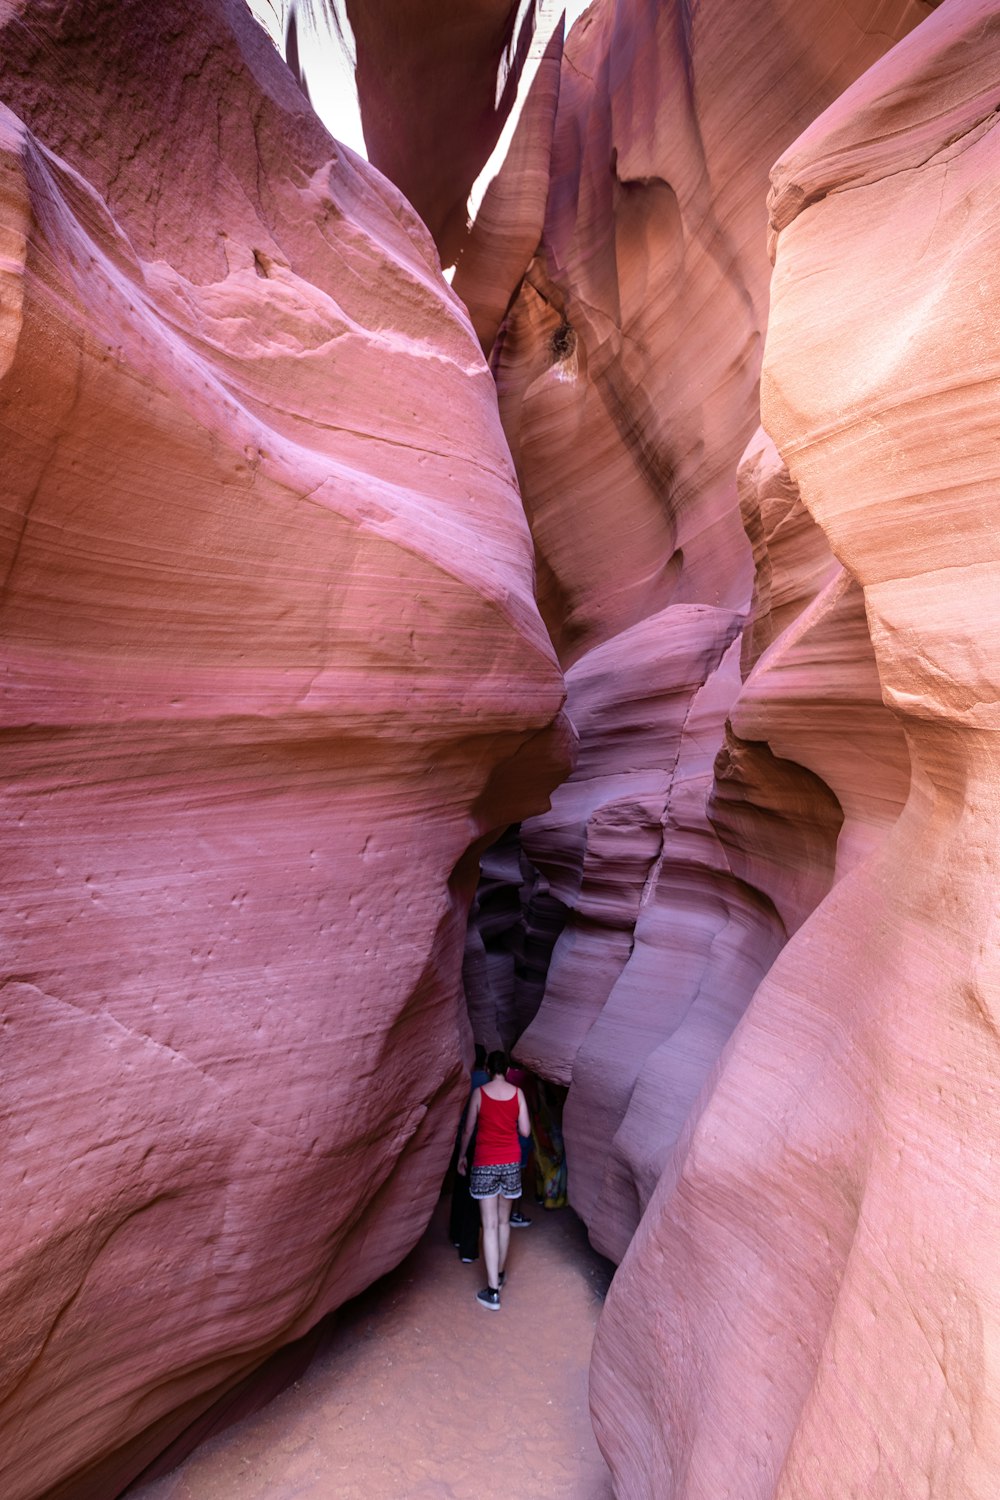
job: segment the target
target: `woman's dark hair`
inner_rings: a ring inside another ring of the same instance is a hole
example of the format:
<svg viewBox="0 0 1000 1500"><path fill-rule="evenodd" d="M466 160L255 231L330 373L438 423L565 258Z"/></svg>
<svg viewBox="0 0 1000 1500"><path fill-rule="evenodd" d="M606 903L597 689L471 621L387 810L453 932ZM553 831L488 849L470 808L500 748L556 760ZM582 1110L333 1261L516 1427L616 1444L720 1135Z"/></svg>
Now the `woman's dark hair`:
<svg viewBox="0 0 1000 1500"><path fill-rule="evenodd" d="M489 1053L486 1062L486 1068L492 1078L505 1075L508 1067L508 1060L505 1052L499 1050Z"/></svg>

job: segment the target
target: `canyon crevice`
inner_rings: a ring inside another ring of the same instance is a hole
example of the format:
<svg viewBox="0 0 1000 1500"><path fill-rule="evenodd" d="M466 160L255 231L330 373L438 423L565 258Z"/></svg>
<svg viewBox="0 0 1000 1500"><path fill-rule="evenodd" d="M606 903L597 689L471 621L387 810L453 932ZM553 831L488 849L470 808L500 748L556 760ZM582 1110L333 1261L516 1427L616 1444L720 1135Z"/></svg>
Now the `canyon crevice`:
<svg viewBox="0 0 1000 1500"><path fill-rule="evenodd" d="M347 5L372 166L332 140L242 0L14 0L0 11L0 381L5 839L3 1392L1 1473L9 1500L107 1500L261 1361L400 1261L428 1223L455 1135L472 1039L503 1043L565 1095L570 1198L598 1250L620 1264L598 1327L590 1377L595 1430L622 1500L993 1500L1000 1463L997 1372L997 1036L995 525L1000 305L996 259L1000 5L995 1L597 0L575 25L537 37L545 6ZM504 164L469 223L464 202L510 111L531 43L541 55Z"/></svg>

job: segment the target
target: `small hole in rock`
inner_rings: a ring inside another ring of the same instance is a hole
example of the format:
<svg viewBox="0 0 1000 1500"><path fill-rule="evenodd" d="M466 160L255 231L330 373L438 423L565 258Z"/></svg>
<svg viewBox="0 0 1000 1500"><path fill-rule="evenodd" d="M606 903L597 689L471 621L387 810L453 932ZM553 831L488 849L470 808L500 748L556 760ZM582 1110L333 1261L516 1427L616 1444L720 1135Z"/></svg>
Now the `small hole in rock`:
<svg viewBox="0 0 1000 1500"><path fill-rule="evenodd" d="M553 356L560 361L569 357L575 349L577 341L575 331L567 322L563 322L554 332L551 337L550 344Z"/></svg>

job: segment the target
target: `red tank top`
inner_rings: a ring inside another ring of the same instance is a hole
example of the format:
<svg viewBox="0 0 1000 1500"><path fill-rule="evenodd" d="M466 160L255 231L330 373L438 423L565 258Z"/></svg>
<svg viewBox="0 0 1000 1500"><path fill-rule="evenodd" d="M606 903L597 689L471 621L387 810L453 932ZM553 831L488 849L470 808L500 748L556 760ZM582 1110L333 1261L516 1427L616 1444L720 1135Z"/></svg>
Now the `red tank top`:
<svg viewBox="0 0 1000 1500"><path fill-rule="evenodd" d="M517 1125L519 1106L518 1096L516 1092L507 1100L496 1100L481 1091L473 1166L487 1166L520 1163L521 1156Z"/></svg>

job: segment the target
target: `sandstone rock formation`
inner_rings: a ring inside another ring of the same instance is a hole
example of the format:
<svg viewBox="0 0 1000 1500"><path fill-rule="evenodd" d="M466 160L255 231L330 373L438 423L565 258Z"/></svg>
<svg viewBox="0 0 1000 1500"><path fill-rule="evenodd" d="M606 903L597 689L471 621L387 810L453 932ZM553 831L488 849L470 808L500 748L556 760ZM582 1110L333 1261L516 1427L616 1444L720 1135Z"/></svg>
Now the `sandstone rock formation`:
<svg viewBox="0 0 1000 1500"><path fill-rule="evenodd" d="M426 1221L451 1144L469 1022L568 1091L569 1189L599 1248L622 1261L596 1345L591 1393L600 1439L624 1500L992 1499L1000 1460L995 1364L997 980L993 871L997 665L989 616L995 561L999 0L748 0L743 4L599 0L566 39L554 32L502 172L468 233L464 199L502 124L536 10L504 0L353 6L362 102L376 157L421 210L325 134L239 0L12 0L0 10L0 388L7 845L4 1010L2 1493L14 1500L106 1500L213 1398L404 1254ZM438 91L426 90L427 54L444 38ZM442 284L435 242L469 311Z"/></svg>
<svg viewBox="0 0 1000 1500"><path fill-rule="evenodd" d="M823 530L813 521L772 441L761 430L750 443L739 473L743 519L759 557L753 603L743 639L744 683L731 714L731 726L745 741L765 743L776 754L813 772L835 795L843 820L836 844L836 873L842 875L875 847L899 816L909 790L910 762L902 727L884 704L860 586L834 558ZM788 928L794 931L817 903L821 891L803 899L801 884L794 888L779 874L776 881L763 876L761 889L784 888L787 897L801 899L801 909ZM767 842L758 830L747 853ZM728 779L717 765L718 793Z"/></svg>
<svg viewBox="0 0 1000 1500"><path fill-rule="evenodd" d="M803 134L774 169L771 214L776 259L761 412L794 487L844 567L816 595L767 695L775 704L783 673L799 712L770 716L770 730L808 761L821 754L853 831L843 877L783 951L756 995L622 1265L599 1332L591 1390L621 1496L715 1497L724 1493L801 1500L847 1495L979 1500L994 1496L1000 1464L997 1263L1000 1217L996 1179L999 982L995 928L996 704L1000 668L991 621L998 563L995 513L1000 322L995 240L1000 172L996 61L1000 48L1000 9L994 0L953 0L898 46ZM853 687L843 706L860 737L837 772L816 706L803 702L794 658L807 650L838 690L836 641L857 630L862 592L882 695L896 717L896 733L869 729L873 707ZM759 723L765 684L754 680L782 639L762 655L746 687L745 719ZM889 815L902 783L901 729L913 767L909 796L897 821ZM636 1344L637 1317L655 1333Z"/></svg>
<svg viewBox="0 0 1000 1500"><path fill-rule="evenodd" d="M312 77L296 40L300 20L309 25L319 19L352 53L368 158L400 188L435 238L445 266L451 265L467 237L467 202L475 180L495 147L514 104L521 74L535 34L541 0L368 0L270 0L283 23L286 56L307 90L323 62L314 60Z"/></svg>
<svg viewBox="0 0 1000 1500"><path fill-rule="evenodd" d="M423 227L395 188L331 141L239 0L80 0L44 6L17 2L0 9L0 330L5 788L2 1179L0 1485L6 1500L42 1495L106 1500L220 1390L398 1260L424 1228L451 1146L469 1032L458 975L479 846L508 823L537 810L566 767L561 675L533 603L531 546L485 363Z"/></svg>
<svg viewBox="0 0 1000 1500"><path fill-rule="evenodd" d="M540 1012L518 1044L519 1056L545 1076L571 1084L566 1119L572 1198L604 1253L621 1257L721 1049L776 954L844 869L885 832L904 799L909 774L905 750L882 705L859 597L793 495L769 494L781 474L763 442L746 458L742 515L736 478L741 456L759 423L757 380L768 302L766 198L769 166L797 133L930 8L909 2L882 6L876 16L786 4L698 7L611 2L593 6L567 39L553 112L551 74L540 73L495 195L500 203L523 201L530 221L540 160L549 160L551 177L539 249L511 286L483 295L478 278L499 272L473 237L454 279L487 337L490 307L510 305L492 355L501 409L535 543L540 607L567 670L568 708L581 740L576 770L546 812L523 826L524 849L570 915L555 946ZM853 801L838 802L843 775L831 728L851 741ZM892 761L872 779L863 734L874 725ZM823 670L841 673L811 730L802 708L824 698ZM548 117L555 123L544 151L530 140ZM757 568L744 521L758 527Z"/></svg>

